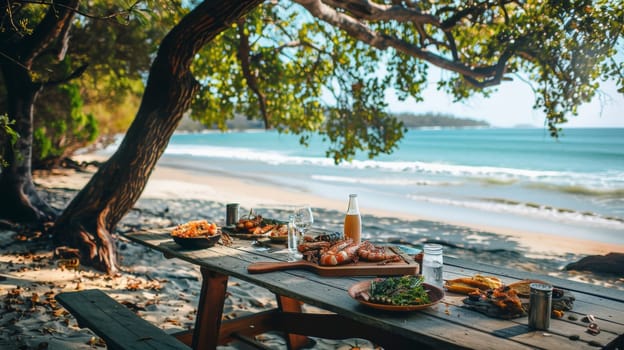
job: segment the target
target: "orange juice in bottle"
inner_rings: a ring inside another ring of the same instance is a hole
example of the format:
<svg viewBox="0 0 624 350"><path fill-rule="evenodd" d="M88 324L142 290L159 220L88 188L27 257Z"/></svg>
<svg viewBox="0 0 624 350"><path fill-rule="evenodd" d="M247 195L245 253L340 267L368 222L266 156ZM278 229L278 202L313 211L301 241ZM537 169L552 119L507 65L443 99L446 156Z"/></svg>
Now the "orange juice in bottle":
<svg viewBox="0 0 624 350"><path fill-rule="evenodd" d="M350 238L356 243L361 243L361 218L358 206L357 198L357 194L350 194L349 197L348 207L344 222L344 234L345 238Z"/></svg>

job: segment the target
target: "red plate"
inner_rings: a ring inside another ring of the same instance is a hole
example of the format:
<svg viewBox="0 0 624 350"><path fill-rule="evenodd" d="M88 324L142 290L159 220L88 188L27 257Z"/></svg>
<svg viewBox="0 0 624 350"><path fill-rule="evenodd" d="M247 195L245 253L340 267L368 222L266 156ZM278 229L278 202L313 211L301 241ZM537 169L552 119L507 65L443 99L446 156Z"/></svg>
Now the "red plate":
<svg viewBox="0 0 624 350"><path fill-rule="evenodd" d="M369 280L356 283L349 288L348 292L351 297L363 305L376 309L388 311L412 311L421 310L439 303L444 297L444 290L429 284L423 283L424 288L427 290L431 303L418 305L395 305L379 304L366 301L359 296L361 292L369 291L372 280Z"/></svg>

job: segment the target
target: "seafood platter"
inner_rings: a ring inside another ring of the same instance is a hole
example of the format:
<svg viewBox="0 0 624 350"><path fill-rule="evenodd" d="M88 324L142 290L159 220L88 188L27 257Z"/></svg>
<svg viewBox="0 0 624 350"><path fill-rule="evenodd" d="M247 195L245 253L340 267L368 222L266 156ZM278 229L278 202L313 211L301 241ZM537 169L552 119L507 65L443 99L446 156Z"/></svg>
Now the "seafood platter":
<svg viewBox="0 0 624 350"><path fill-rule="evenodd" d="M206 220L195 220L177 226L172 229L171 234L174 241L181 246L188 249L199 249L212 247L218 242L221 237L221 232L216 223L210 223Z"/></svg>
<svg viewBox="0 0 624 350"><path fill-rule="evenodd" d="M463 302L466 307L473 309L491 317L506 319L510 319L527 316L530 293L530 284L535 283L548 284L544 281L527 279L519 281L508 285L503 284L501 280L493 276L473 275L475 276L454 279L446 281L445 288L449 292L467 295ZM563 317L565 311L572 310L575 298L570 292L557 288L553 288L551 317L558 318Z"/></svg>
<svg viewBox="0 0 624 350"><path fill-rule="evenodd" d="M222 230L231 236L242 239L256 239L264 237L270 237L272 240L285 242L287 238L288 227L286 222L274 219L265 218L258 214L254 215L252 211L250 214L239 219L239 220L235 225L222 227Z"/></svg>
<svg viewBox="0 0 624 350"><path fill-rule="evenodd" d="M444 291L438 287L425 283L422 275L406 275L383 278L378 278L371 280L359 282L351 286L348 291L349 295L361 304L371 308L388 311L412 311L424 309L440 302L444 296Z"/></svg>
<svg viewBox="0 0 624 350"><path fill-rule="evenodd" d="M301 260L289 262L261 262L250 264L248 268L248 273L261 273L281 270L298 269L304 269L312 271L322 276L343 276L392 275L413 275L419 273L419 264L415 262L413 258L403 253L399 248L390 246L376 246L367 240L360 243L355 243L350 239L344 239L341 234L335 234L320 235L313 238L307 236L305 241L298 245L297 250L303 255Z"/></svg>

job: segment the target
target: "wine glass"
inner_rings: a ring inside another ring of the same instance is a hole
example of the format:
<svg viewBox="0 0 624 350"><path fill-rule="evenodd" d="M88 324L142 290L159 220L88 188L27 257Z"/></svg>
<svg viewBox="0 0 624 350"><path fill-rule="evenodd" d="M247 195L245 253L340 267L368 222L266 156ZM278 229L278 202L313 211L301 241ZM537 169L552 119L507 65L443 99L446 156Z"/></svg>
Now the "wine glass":
<svg viewBox="0 0 624 350"><path fill-rule="evenodd" d="M296 229L300 232L299 236L299 240L301 240L305 234L307 230L311 227L314 221L312 211L309 205L306 205L295 208L294 215L294 225Z"/></svg>

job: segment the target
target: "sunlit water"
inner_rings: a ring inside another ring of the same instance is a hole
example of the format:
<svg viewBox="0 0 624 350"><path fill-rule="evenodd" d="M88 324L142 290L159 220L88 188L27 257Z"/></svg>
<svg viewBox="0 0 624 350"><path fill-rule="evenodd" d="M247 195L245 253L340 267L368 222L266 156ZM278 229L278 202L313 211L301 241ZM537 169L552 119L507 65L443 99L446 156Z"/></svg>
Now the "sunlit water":
<svg viewBox="0 0 624 350"><path fill-rule="evenodd" d="M358 193L361 211L365 213L368 208L395 210L437 220L459 222L559 234L624 245L624 128L601 129L566 129L563 136L556 141L543 129L474 129L410 130L395 152L372 160L360 157L351 162L338 165L324 156L327 146L320 138L313 138L310 147L300 146L296 136L263 131L222 133L180 134L174 135L159 165L171 164L201 173L214 173L295 188L346 202L349 193Z"/></svg>

